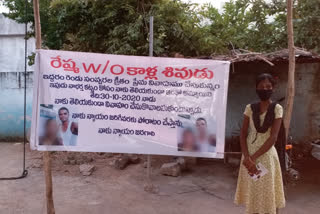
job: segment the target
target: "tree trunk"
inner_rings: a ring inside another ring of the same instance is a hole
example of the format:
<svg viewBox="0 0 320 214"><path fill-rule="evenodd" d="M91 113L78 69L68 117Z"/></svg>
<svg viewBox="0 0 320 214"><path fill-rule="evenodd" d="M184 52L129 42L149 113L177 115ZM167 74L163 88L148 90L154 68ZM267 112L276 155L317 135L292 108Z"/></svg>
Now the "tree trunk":
<svg viewBox="0 0 320 214"><path fill-rule="evenodd" d="M288 77L287 92L287 99L286 106L285 110L286 110L284 118L284 124L286 131L286 137L288 138L291 119L292 115L293 105L295 93L295 52L294 43L293 22L293 0L287 0L287 25L288 41L289 63Z"/></svg>

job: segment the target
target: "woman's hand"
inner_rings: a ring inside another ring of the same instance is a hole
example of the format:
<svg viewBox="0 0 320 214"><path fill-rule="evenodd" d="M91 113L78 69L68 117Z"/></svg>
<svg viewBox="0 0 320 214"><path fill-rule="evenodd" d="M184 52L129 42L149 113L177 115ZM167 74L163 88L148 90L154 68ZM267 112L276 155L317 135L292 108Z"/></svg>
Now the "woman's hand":
<svg viewBox="0 0 320 214"><path fill-rule="evenodd" d="M250 176L251 176L257 173L258 171L256 167L255 160L251 160L253 159L250 157L246 157L243 162L244 166L246 167L248 171Z"/></svg>
<svg viewBox="0 0 320 214"><path fill-rule="evenodd" d="M247 168L249 168L250 164L251 164L251 160L250 156L246 157L245 157L243 161L243 165Z"/></svg>

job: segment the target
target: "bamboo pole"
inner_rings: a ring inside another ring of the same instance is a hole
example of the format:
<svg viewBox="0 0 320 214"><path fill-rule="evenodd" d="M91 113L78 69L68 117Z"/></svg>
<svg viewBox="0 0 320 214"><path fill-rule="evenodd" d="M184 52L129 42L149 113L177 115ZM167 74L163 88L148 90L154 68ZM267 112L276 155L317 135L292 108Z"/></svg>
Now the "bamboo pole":
<svg viewBox="0 0 320 214"><path fill-rule="evenodd" d="M46 196L47 214L55 214L54 204L53 197L52 173L51 167L51 163L50 152L46 151L45 151L43 155L44 169L45 178L46 190ZM34 17L35 29L36 44L36 48L37 50L41 49L41 42L42 44L41 33L40 15L39 6L39 0L33 0Z"/></svg>
<svg viewBox="0 0 320 214"><path fill-rule="evenodd" d="M44 163L44 168L45 176L46 190L47 214L55 214L54 204L53 197L53 192L52 177L51 162L50 153L47 151L45 152L44 153L43 159Z"/></svg>
<svg viewBox="0 0 320 214"><path fill-rule="evenodd" d="M34 17L35 32L36 42L36 49L41 49L41 42L42 44L41 35L41 28L40 19L39 4L39 0L33 0Z"/></svg>
<svg viewBox="0 0 320 214"><path fill-rule="evenodd" d="M284 118L284 124L286 132L286 136L288 139L290 124L292 116L293 105L295 93L295 53L294 42L293 21L293 0L287 0L287 25L288 41L289 63L288 75L287 94L286 110Z"/></svg>
<svg viewBox="0 0 320 214"><path fill-rule="evenodd" d="M149 56L152 57L153 55L153 25L154 20L153 16L150 16L150 25L149 30L150 28L149 39ZM147 158L147 176L148 182L151 182L151 173L152 175L151 168L152 166L151 165L152 159L151 155L148 155Z"/></svg>

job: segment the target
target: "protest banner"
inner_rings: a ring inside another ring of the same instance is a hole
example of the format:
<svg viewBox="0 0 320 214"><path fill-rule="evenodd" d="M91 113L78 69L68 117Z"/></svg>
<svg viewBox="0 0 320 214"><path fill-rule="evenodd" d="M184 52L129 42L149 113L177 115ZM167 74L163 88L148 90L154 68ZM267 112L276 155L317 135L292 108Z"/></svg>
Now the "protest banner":
<svg viewBox="0 0 320 214"><path fill-rule="evenodd" d="M230 62L224 61L172 58L148 57L114 55L46 50L38 50L36 57L36 68L34 82L34 93L31 138L31 148L41 151L71 151L127 153L168 155L218 158L223 158L225 134L225 126L227 95Z"/></svg>

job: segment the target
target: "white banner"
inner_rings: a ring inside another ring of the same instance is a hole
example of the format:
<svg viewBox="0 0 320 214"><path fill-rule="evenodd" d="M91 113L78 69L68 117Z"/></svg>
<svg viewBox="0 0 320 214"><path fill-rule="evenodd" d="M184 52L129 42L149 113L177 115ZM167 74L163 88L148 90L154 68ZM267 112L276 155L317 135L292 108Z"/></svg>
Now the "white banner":
<svg viewBox="0 0 320 214"><path fill-rule="evenodd" d="M74 52L45 50L39 50L36 56L36 69L35 73L31 141L31 148L42 151L68 151L128 153L223 158L225 134L225 125L229 67L230 63L226 61L129 56Z"/></svg>

